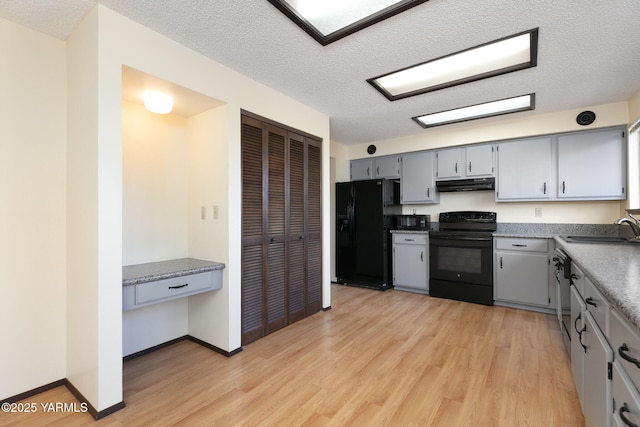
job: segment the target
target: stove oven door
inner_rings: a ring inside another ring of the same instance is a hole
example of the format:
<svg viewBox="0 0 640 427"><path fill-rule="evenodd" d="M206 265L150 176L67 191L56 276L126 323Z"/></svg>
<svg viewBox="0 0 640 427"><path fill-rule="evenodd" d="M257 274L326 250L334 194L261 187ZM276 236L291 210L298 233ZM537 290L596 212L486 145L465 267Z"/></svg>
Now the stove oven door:
<svg viewBox="0 0 640 427"><path fill-rule="evenodd" d="M493 305L493 243L491 237L441 237L430 234L430 292L432 296L452 299L488 305Z"/></svg>

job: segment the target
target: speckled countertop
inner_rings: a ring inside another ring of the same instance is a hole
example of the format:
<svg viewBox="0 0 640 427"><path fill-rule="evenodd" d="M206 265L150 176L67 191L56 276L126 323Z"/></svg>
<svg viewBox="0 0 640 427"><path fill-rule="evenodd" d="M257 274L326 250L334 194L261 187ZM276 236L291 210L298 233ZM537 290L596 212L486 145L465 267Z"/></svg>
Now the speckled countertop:
<svg viewBox="0 0 640 427"><path fill-rule="evenodd" d="M133 265L123 266L123 276L122 285L125 286L182 276L217 270L225 269L225 264L191 258L183 258L172 260L164 261Z"/></svg>
<svg viewBox="0 0 640 427"><path fill-rule="evenodd" d="M640 328L640 244L632 243L627 244L579 243L568 243L556 236L555 240L558 246L562 247L572 260L577 263L587 276L611 303L616 308L630 320L636 327Z"/></svg>

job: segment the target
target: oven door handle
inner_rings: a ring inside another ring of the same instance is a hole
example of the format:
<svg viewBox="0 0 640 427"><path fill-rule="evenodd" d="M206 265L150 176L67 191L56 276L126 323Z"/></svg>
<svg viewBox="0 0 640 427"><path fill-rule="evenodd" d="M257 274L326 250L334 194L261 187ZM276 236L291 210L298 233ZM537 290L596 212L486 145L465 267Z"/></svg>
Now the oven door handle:
<svg viewBox="0 0 640 427"><path fill-rule="evenodd" d="M435 238L430 239L432 240L436 240L455 241L489 241L489 242L493 239L490 237L437 237Z"/></svg>

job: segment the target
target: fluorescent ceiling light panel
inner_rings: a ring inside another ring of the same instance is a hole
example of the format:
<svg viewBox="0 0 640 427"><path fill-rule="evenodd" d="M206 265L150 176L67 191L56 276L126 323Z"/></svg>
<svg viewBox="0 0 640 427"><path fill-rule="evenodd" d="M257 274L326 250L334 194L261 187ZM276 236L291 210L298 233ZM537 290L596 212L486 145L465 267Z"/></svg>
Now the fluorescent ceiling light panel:
<svg viewBox="0 0 640 427"><path fill-rule="evenodd" d="M323 46L420 4L429 0L295 0L267 0L272 4Z"/></svg>
<svg viewBox="0 0 640 427"><path fill-rule="evenodd" d="M391 101L474 81L532 67L537 66L537 52L538 28L528 31L419 64L381 76L366 80Z"/></svg>
<svg viewBox="0 0 640 427"><path fill-rule="evenodd" d="M530 94L464 107L456 109L423 115L413 118L419 125L425 128L489 117L535 109L535 94Z"/></svg>

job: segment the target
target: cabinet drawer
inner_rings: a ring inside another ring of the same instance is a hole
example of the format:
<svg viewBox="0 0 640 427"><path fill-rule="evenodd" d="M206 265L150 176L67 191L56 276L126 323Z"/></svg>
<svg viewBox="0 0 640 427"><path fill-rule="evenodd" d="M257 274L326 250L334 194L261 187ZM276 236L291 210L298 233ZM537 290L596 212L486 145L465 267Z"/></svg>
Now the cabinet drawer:
<svg viewBox="0 0 640 427"><path fill-rule="evenodd" d="M614 414L613 417L616 422L620 421L618 425L640 425L640 398L637 391L632 382L618 364L619 358L613 363L612 376L612 399L615 405L613 409ZM628 422L623 422L624 418Z"/></svg>
<svg viewBox="0 0 640 427"><path fill-rule="evenodd" d="M495 249L520 251L541 252L548 252L548 239L538 239L516 238L497 238L495 241Z"/></svg>
<svg viewBox="0 0 640 427"><path fill-rule="evenodd" d="M135 285L123 286L123 296L122 305L124 311L170 300L184 297L199 293L222 288L222 270L214 270L212 271L143 283Z"/></svg>
<svg viewBox="0 0 640 427"><path fill-rule="evenodd" d="M637 329L633 326L616 311L612 309L610 321L610 341L615 355L616 361L626 372L633 382L636 389L640 388L640 369L633 361L640 361L640 337Z"/></svg>
<svg viewBox="0 0 640 427"><path fill-rule="evenodd" d="M408 244L423 245L427 245L428 239L428 234L411 234L393 233L393 244Z"/></svg>
<svg viewBox="0 0 640 427"><path fill-rule="evenodd" d="M586 276L584 279L584 291L583 295L587 310L592 314L595 320L607 339L609 338L609 322L610 304L601 293Z"/></svg>

